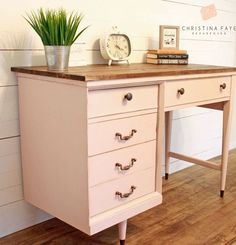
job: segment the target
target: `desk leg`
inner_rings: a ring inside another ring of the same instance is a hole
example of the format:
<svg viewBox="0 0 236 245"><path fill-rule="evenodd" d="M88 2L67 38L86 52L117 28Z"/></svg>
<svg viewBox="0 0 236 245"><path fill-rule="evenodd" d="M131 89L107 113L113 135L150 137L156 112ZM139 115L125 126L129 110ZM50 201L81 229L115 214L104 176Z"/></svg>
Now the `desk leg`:
<svg viewBox="0 0 236 245"><path fill-rule="evenodd" d="M230 101L226 101L224 104L223 109L223 130L222 149L221 170L221 175L220 192L220 196L223 197L224 195L225 186L226 180L227 169L228 159L228 153L230 136L231 112L231 103Z"/></svg>
<svg viewBox="0 0 236 245"><path fill-rule="evenodd" d="M159 84L158 95L158 104L157 123L157 137L156 156L156 191L162 194L162 156L163 152L164 136L165 118L164 105L164 101L165 87L164 83L160 83L162 84Z"/></svg>
<svg viewBox="0 0 236 245"><path fill-rule="evenodd" d="M118 224L119 232L120 245L125 245L126 234L127 226L127 220L124 221Z"/></svg>
<svg viewBox="0 0 236 245"><path fill-rule="evenodd" d="M173 112L171 111L165 113L165 179L168 179L169 171L169 167L170 157L169 155L171 142L172 126Z"/></svg>

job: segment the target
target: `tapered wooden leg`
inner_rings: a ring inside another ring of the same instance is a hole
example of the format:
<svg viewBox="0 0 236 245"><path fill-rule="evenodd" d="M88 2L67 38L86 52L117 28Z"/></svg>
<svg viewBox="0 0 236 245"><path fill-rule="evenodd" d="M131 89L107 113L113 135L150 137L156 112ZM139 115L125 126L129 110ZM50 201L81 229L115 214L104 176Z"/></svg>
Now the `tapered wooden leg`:
<svg viewBox="0 0 236 245"><path fill-rule="evenodd" d="M126 234L127 226L127 220L124 221L118 224L119 232L120 245L125 245Z"/></svg>
<svg viewBox="0 0 236 245"><path fill-rule="evenodd" d="M165 113L165 179L168 179L169 171L169 165L170 159L169 154L170 150L171 140L172 126L173 112L171 111Z"/></svg>
<svg viewBox="0 0 236 245"><path fill-rule="evenodd" d="M164 83L163 83L159 85L158 94L158 104L157 123L157 136L156 155L156 185L155 190L161 194L162 192L162 169L163 161L162 161L164 138L165 117L164 106L164 101L165 87Z"/></svg>
<svg viewBox="0 0 236 245"><path fill-rule="evenodd" d="M231 117L231 103L230 101L226 101L224 104L223 111L223 129L222 148L222 154L221 165L222 163L221 171L221 175L220 192L220 196L223 197L224 195L225 186L226 180L227 169L228 159L228 154L230 135Z"/></svg>

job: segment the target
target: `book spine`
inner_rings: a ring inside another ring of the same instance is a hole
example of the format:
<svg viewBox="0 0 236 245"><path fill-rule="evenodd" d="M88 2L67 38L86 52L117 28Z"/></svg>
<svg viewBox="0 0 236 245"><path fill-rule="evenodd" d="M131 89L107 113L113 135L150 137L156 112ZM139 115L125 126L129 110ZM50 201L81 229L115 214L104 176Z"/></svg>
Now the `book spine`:
<svg viewBox="0 0 236 245"><path fill-rule="evenodd" d="M146 63L153 64L158 64L159 62L159 60L157 59L147 58L146 61Z"/></svg>
<svg viewBox="0 0 236 245"><path fill-rule="evenodd" d="M146 61L147 63L152 64L188 64L188 59L155 59L147 58Z"/></svg>
<svg viewBox="0 0 236 245"><path fill-rule="evenodd" d="M188 57L188 54L159 54L147 53L147 58L151 58L162 59L188 59L189 55Z"/></svg>
<svg viewBox="0 0 236 245"><path fill-rule="evenodd" d="M148 50L148 53L157 54L187 54L187 51L186 50L182 50L168 49L157 49L155 50Z"/></svg>

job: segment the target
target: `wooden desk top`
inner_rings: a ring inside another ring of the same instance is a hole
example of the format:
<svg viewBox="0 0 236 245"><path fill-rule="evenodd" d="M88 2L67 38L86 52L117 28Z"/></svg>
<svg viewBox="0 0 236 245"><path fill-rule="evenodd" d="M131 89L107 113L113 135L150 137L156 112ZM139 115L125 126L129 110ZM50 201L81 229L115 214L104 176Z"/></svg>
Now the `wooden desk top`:
<svg viewBox="0 0 236 245"><path fill-rule="evenodd" d="M169 76L199 74L219 73L230 72L236 72L236 67L231 67L215 66L195 64L183 65L170 65L136 64L132 64L130 65L124 64L120 65L114 65L110 66L106 65L90 65L78 67L73 67L69 68L67 72L48 71L46 67L12 67L11 71L30 74L60 78L75 80L83 81L104 80L122 79L129 78L151 77L158 76Z"/></svg>

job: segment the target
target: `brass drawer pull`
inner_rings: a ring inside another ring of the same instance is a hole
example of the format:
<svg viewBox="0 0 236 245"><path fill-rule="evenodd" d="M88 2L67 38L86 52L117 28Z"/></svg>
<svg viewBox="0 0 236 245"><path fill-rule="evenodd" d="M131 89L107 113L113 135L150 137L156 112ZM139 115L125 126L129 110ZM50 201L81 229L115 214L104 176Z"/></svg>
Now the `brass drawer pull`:
<svg viewBox="0 0 236 245"><path fill-rule="evenodd" d="M226 83L224 83L220 85L221 90L222 89L226 89L227 86Z"/></svg>
<svg viewBox="0 0 236 245"><path fill-rule="evenodd" d="M185 89L183 88L179 89L178 89L177 93L178 91L178 94L183 95L185 93Z"/></svg>
<svg viewBox="0 0 236 245"><path fill-rule="evenodd" d="M137 130L136 129L132 129L131 134L128 136L122 136L122 134L118 133L115 134L116 137L119 137L120 140L125 140L126 141L133 137L134 133L137 133Z"/></svg>
<svg viewBox="0 0 236 245"><path fill-rule="evenodd" d="M133 97L132 93L127 93L124 97L124 99L128 100L126 101L131 101Z"/></svg>
<svg viewBox="0 0 236 245"><path fill-rule="evenodd" d="M130 192L128 193L122 194L122 193L117 191L115 194L121 198L128 198L132 193L133 195L133 193L136 188L136 187L132 185L131 188Z"/></svg>
<svg viewBox="0 0 236 245"><path fill-rule="evenodd" d="M125 171L130 169L132 166L133 168L134 162L138 161L134 158L133 159L132 157L131 162L129 165L123 166L121 165L123 164L117 163L114 165L119 168L120 168L120 170L124 171L125 169Z"/></svg>

